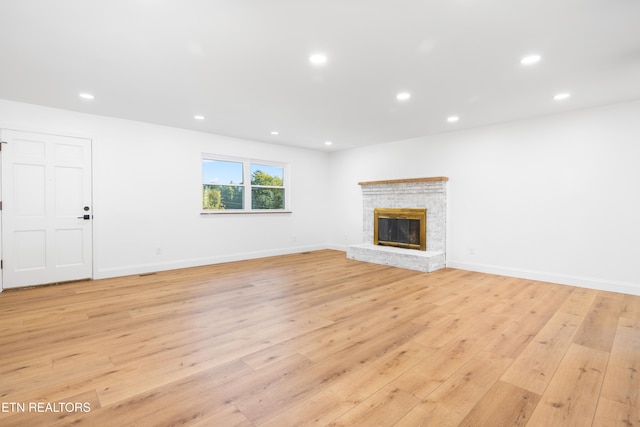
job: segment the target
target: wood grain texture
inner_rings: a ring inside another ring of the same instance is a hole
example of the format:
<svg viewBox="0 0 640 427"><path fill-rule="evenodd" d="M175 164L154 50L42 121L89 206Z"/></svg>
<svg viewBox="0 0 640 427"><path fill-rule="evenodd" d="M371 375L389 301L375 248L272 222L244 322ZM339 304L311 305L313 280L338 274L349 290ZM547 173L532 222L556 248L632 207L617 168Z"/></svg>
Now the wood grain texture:
<svg viewBox="0 0 640 427"><path fill-rule="evenodd" d="M615 336L615 332L618 322L620 316L622 300L618 298L599 296L595 300L580 328L576 335L574 342L581 345L588 346L603 351L610 351Z"/></svg>
<svg viewBox="0 0 640 427"><path fill-rule="evenodd" d="M426 273L348 260L342 252L327 250L134 276L3 292L0 296L0 426L33 426L297 426L301 425L370 426L538 426L543 425L628 426L640 423L640 297L452 269ZM15 405L33 403L88 402L90 412L20 412Z"/></svg>
<svg viewBox="0 0 640 427"><path fill-rule="evenodd" d="M441 176L439 177L410 178L404 179L386 180L372 181L358 182L358 185L363 186L367 185L388 184L410 183L421 182L446 181L450 178Z"/></svg>
<svg viewBox="0 0 640 427"><path fill-rule="evenodd" d="M620 318L618 324L613 344L603 387L601 394L611 400L634 407L640 408L640 320L624 318Z"/></svg>
<svg viewBox="0 0 640 427"><path fill-rule="evenodd" d="M485 427L506 426L515 427L526 426L530 419L531 415L539 400L539 396L528 391L504 382L498 381L474 407L459 425L461 427Z"/></svg>
<svg viewBox="0 0 640 427"><path fill-rule="evenodd" d="M607 365L608 353L577 344L572 344L548 387L534 411L531 417L530 424L550 427L580 426L591 425L599 399L599 394Z"/></svg>
<svg viewBox="0 0 640 427"><path fill-rule="evenodd" d="M432 425L432 420L437 420L437 425L442 427L453 426L458 426L488 391L496 382L513 360L487 352L479 352L474 358L464 365L438 387L424 400L413 408L397 425L406 426Z"/></svg>
<svg viewBox="0 0 640 427"><path fill-rule="evenodd" d="M557 312L535 336L514 362L502 378L504 381L541 395L553 377L557 368L563 359L567 349L571 343L577 330L585 317Z"/></svg>
<svg viewBox="0 0 640 427"><path fill-rule="evenodd" d="M617 426L632 427L640 425L640 409L636 406L630 406L601 397L598 404L592 427L613 427Z"/></svg>

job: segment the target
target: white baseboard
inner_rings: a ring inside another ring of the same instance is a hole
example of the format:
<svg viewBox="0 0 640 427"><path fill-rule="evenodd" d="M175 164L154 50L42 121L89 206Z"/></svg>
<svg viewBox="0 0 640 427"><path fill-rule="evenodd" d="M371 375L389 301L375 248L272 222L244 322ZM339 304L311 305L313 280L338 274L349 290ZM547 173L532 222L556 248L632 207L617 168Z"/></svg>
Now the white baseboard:
<svg viewBox="0 0 640 427"><path fill-rule="evenodd" d="M161 262L100 269L94 272L94 279L101 279L124 276L141 274L207 265L261 258L318 250L327 249L327 245L310 245L283 249L247 252L219 256Z"/></svg>
<svg viewBox="0 0 640 427"><path fill-rule="evenodd" d="M329 244L324 248L338 251L341 251L346 253L348 250L348 245L341 245Z"/></svg>
<svg viewBox="0 0 640 427"><path fill-rule="evenodd" d="M579 287L640 296L640 284L635 283L568 275L537 271L517 269L513 268L493 265L447 260L446 266L450 268L507 276L539 281ZM346 252L348 247L339 245L329 245L327 249L332 249Z"/></svg>
<svg viewBox="0 0 640 427"><path fill-rule="evenodd" d="M102 269L94 272L94 279L99 279L140 274L206 265L246 260L318 250L329 249L347 252L348 245L316 245L295 247L283 249L237 253L220 256L181 260L161 263L152 263ZM452 268L513 277L579 287L640 296L640 284L585 277L538 271L517 269L508 267L476 263L463 262L452 260L447 260L447 267Z"/></svg>
<svg viewBox="0 0 640 427"><path fill-rule="evenodd" d="M447 260L447 267L465 270L520 278L585 288L635 295L640 296L640 284L576 276L537 271L516 269L508 267L499 266L476 263L471 263Z"/></svg>

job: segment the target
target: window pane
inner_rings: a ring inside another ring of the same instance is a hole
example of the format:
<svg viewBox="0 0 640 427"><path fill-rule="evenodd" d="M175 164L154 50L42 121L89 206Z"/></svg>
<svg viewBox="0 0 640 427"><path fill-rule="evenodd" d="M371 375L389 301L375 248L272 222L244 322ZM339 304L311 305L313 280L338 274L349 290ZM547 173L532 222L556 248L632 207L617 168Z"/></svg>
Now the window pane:
<svg viewBox="0 0 640 427"><path fill-rule="evenodd" d="M284 188L252 188L251 193L251 199L252 209L284 209Z"/></svg>
<svg viewBox="0 0 640 427"><path fill-rule="evenodd" d="M279 166L275 166L255 164L251 164L251 184L254 185L277 186L283 186L283 180L284 168Z"/></svg>
<svg viewBox="0 0 640 427"><path fill-rule="evenodd" d="M244 207L243 200L244 189L242 186L222 185L224 186L216 185L203 184L203 209L220 210L226 210L243 209Z"/></svg>
<svg viewBox="0 0 640 427"><path fill-rule="evenodd" d="M203 159L202 168L203 166L203 184L243 184L243 166L242 162Z"/></svg>

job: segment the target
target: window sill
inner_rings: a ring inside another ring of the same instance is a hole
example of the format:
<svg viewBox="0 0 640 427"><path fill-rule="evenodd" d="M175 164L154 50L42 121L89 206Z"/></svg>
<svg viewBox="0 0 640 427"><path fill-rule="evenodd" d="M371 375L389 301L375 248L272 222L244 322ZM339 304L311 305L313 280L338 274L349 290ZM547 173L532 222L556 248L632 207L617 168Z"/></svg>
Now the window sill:
<svg viewBox="0 0 640 427"><path fill-rule="evenodd" d="M202 215L239 215L248 214L252 215L259 214L289 214L294 213L290 210L262 210L244 211L236 210L238 211L224 210L220 210L216 211L204 211L199 214Z"/></svg>

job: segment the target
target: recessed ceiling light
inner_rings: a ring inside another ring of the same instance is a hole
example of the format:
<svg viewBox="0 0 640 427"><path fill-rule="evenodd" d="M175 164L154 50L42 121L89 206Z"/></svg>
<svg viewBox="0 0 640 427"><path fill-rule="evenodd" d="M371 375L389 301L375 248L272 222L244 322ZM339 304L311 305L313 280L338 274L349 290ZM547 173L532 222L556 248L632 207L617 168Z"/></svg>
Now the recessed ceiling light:
<svg viewBox="0 0 640 427"><path fill-rule="evenodd" d="M521 59L520 63L524 65L529 65L534 64L540 61L541 60L541 56L536 54L534 55L530 55L525 57Z"/></svg>
<svg viewBox="0 0 640 427"><path fill-rule="evenodd" d="M310 62L316 65L321 65L327 62L327 56L321 53L317 53L310 56L309 59Z"/></svg>
<svg viewBox="0 0 640 427"><path fill-rule="evenodd" d="M80 93L79 96L84 99L93 100L95 98L94 95L87 93Z"/></svg>
<svg viewBox="0 0 640 427"><path fill-rule="evenodd" d="M571 95L568 93L560 93L554 96L554 100L564 100L570 97Z"/></svg>
<svg viewBox="0 0 640 427"><path fill-rule="evenodd" d="M411 98L411 94L407 92L401 92L396 95L397 100L401 100L402 101L407 100Z"/></svg>
<svg viewBox="0 0 640 427"><path fill-rule="evenodd" d="M279 131L271 131L270 134L273 135L279 135Z"/></svg>
<svg viewBox="0 0 640 427"><path fill-rule="evenodd" d="M452 123L457 122L459 121L459 117L457 116L451 116L447 118L447 122Z"/></svg>
<svg viewBox="0 0 640 427"><path fill-rule="evenodd" d="M333 144L332 141L325 141L325 142L324 144L328 146L332 145Z"/></svg>
<svg viewBox="0 0 640 427"><path fill-rule="evenodd" d="M199 120L203 120L206 118L202 115L196 115L195 114L194 119Z"/></svg>

